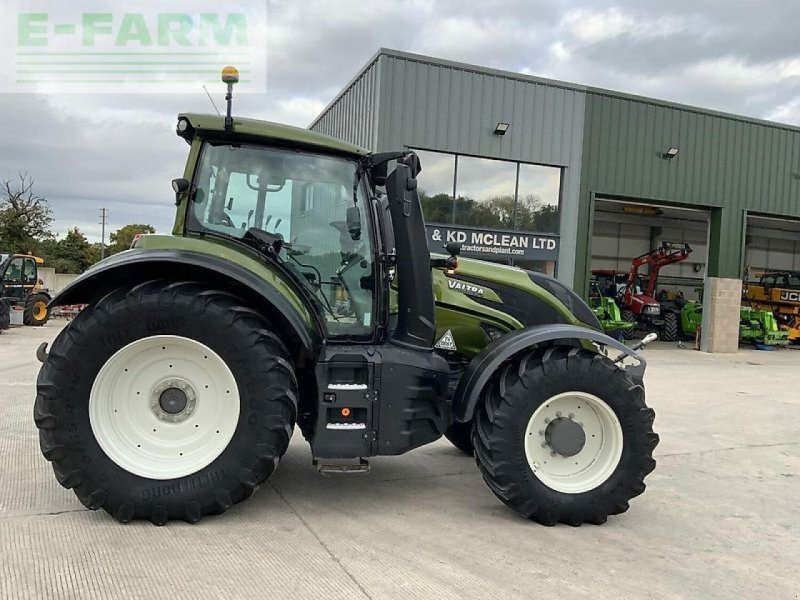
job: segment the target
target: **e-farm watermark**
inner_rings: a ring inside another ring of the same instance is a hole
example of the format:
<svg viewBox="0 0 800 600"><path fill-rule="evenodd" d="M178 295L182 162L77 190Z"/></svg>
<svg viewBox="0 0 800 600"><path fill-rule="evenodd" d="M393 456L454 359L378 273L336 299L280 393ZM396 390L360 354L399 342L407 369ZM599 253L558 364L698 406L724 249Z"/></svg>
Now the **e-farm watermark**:
<svg viewBox="0 0 800 600"><path fill-rule="evenodd" d="M0 92L157 93L202 93L202 85L218 84L220 68L229 64L237 66L241 78L236 92L266 92L266 0L228 0L224 2L205 0L150 0L128 3L99 0L48 1L40 0L4 0L0 9L0 51L12 66L12 75L0 80Z"/></svg>

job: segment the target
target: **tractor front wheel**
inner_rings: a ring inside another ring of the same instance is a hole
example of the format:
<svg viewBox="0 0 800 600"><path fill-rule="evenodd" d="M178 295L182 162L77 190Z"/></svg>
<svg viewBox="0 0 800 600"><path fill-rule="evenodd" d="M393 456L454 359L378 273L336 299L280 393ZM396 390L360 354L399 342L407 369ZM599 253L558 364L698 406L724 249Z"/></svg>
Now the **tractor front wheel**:
<svg viewBox="0 0 800 600"><path fill-rule="evenodd" d="M83 311L59 334L39 374L34 414L44 457L51 462L60 485L73 490L87 509L102 508L123 523L139 517L160 525L173 518L195 523L205 514L220 513L248 497L274 470L288 445L297 413L297 380L286 348L261 315L246 307L237 297L193 282L169 283L155 281L117 290Z"/></svg>
<svg viewBox="0 0 800 600"><path fill-rule="evenodd" d="M42 326L49 320L50 314L48 307L50 299L46 294L37 293L32 295L27 299L23 313L23 324L27 326Z"/></svg>
<svg viewBox="0 0 800 600"><path fill-rule="evenodd" d="M621 319L627 322L637 323L634 313L630 309L626 309L621 312ZM621 331L624 338L629 340L634 338L635 334L636 326L632 328Z"/></svg>
<svg viewBox="0 0 800 600"><path fill-rule="evenodd" d="M656 467L652 454L659 440L652 428L655 413L645 405L643 388L607 357L579 348L553 347L541 353L531 352L508 364L486 388L477 415L474 436L475 456L485 481L498 498L518 513L544 525L552 525L561 522L574 526L587 522L597 524L605 522L608 516L625 512L630 499L645 491L644 477Z"/></svg>
<svg viewBox="0 0 800 600"><path fill-rule="evenodd" d="M664 324L661 333L661 337L662 341L672 342L678 340L679 334L679 318L676 312L669 311L664 313L663 317L664 319Z"/></svg>

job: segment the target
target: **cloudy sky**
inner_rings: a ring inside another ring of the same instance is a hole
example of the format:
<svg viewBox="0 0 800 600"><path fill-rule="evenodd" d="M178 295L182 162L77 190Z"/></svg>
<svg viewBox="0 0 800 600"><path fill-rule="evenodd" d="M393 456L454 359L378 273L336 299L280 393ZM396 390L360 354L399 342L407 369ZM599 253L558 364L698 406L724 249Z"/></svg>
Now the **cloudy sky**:
<svg viewBox="0 0 800 600"><path fill-rule="evenodd" d="M267 94L240 95L235 102L237 114L306 126L380 46L619 90L800 125L800 4L792 1L624 0L614 3L602 2L531 0L485 0L478 5L456 0L375 0L368 3L348 0L269 0ZM58 233L76 225L93 240L99 239L99 207L108 207L111 230L130 222L148 222L164 233L170 229L174 208L170 180L181 174L188 146L174 134L175 116L180 111L208 112L212 107L201 88L192 93L171 95L147 94L0 94L0 178L14 177L18 171L27 171L36 181L36 192L47 197L54 210ZM221 107L224 93L221 85L210 90Z"/></svg>

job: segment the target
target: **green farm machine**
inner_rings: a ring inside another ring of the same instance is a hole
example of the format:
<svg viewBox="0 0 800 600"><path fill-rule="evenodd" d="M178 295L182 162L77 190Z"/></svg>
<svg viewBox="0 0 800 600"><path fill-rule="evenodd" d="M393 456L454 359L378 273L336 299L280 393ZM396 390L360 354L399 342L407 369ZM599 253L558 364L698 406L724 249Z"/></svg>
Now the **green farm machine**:
<svg viewBox="0 0 800 600"><path fill-rule="evenodd" d="M173 235L144 235L130 249L99 262L54 298L51 306L88 304L62 331L48 350L42 346L34 415L42 451L58 481L90 509L102 508L122 522L143 518L160 525L174 518L193 522L247 499L275 471L296 426L312 448L313 465L323 473L366 472L370 457L402 454L445 436L474 460L493 494L519 514L542 524L599 522L628 509L628 501L644 491L658 437L652 430L654 413L645 403L643 376L646 363L639 352L606 335L593 311L566 285L540 274L460 257L457 243L429 254L417 186L421 163L412 151L377 153L303 129L231 116L232 85L239 79L234 69L226 68L228 115L180 114L176 134L190 146L185 172L173 182L176 210Z"/></svg>
<svg viewBox="0 0 800 600"><path fill-rule="evenodd" d="M789 332L781 329L772 312L765 310L757 310L748 306L740 306L740 317L739 338L740 342L763 346L785 346L790 343ZM686 302L681 309L681 331L685 337L694 338L702 323L702 288L697 288L700 300Z"/></svg>
<svg viewBox="0 0 800 600"><path fill-rule="evenodd" d="M630 339L633 337L637 322L623 319L620 309L614 298L603 294L596 280L590 283L590 290L588 298L588 303L600 322L603 330L606 334L619 340Z"/></svg>

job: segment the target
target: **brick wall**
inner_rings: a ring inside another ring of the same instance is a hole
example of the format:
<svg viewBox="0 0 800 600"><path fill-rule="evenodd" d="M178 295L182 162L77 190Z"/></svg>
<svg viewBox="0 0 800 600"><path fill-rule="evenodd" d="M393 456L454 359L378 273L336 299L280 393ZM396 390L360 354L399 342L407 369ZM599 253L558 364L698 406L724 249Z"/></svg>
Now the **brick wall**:
<svg viewBox="0 0 800 600"><path fill-rule="evenodd" d="M741 279L708 277L706 282L704 293L704 301L701 346L701 350L712 353L735 353L738 349L740 310L742 287Z"/></svg>

